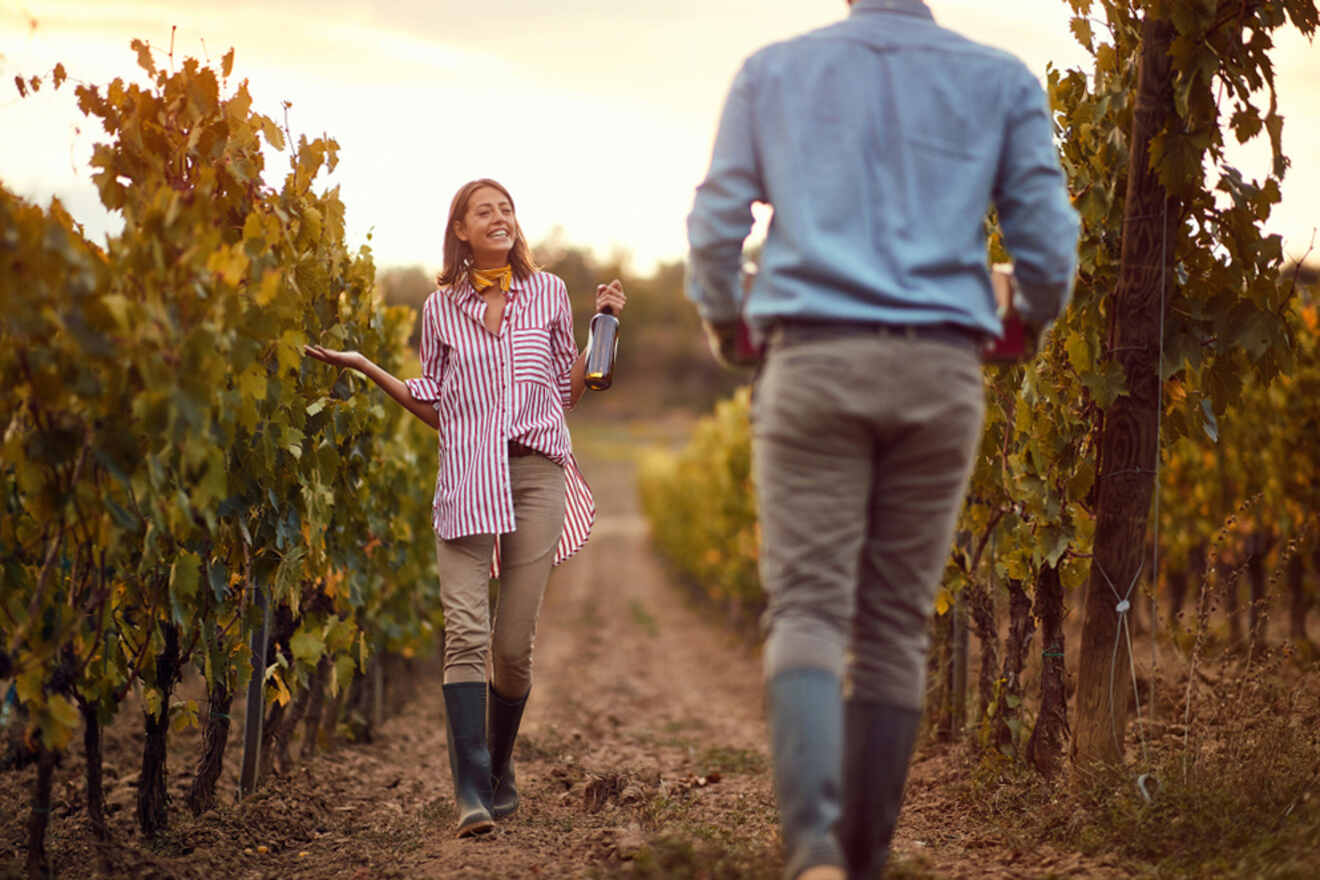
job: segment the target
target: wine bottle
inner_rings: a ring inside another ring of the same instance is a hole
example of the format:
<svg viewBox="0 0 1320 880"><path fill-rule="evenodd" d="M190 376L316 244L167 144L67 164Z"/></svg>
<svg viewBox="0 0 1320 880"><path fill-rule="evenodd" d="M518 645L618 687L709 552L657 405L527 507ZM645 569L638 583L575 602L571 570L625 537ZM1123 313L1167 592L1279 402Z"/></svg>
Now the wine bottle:
<svg viewBox="0 0 1320 880"><path fill-rule="evenodd" d="M610 307L606 306L592 317L589 327L585 373L585 383L587 388L598 391L609 389L613 380L614 366L617 353L619 319L614 316Z"/></svg>

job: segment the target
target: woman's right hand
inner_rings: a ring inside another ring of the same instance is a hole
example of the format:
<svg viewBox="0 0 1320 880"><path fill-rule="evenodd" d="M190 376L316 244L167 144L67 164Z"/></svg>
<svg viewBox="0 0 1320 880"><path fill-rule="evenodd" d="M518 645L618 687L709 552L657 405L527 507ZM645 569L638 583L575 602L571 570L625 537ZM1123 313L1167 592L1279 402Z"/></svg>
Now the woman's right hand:
<svg viewBox="0 0 1320 880"><path fill-rule="evenodd" d="M304 354L311 357L336 367L353 369L362 372L365 362L365 357L359 352L354 350L346 351L332 350L319 345L304 345Z"/></svg>

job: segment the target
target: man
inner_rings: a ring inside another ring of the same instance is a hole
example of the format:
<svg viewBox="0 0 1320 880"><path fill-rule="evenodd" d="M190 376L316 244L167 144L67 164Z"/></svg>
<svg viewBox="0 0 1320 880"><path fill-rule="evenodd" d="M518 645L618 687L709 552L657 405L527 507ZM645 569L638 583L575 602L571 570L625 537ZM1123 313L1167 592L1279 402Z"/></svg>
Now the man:
<svg viewBox="0 0 1320 880"><path fill-rule="evenodd" d="M1035 333L1056 318L1070 297L1079 227L1052 142L1051 119L1041 85L1021 61L939 27L921 0L852 0L846 20L763 49L746 60L727 96L707 177L698 189L689 221L689 291L723 360L738 359L740 317L768 344L753 403L755 476L761 528L760 575L768 597L764 666L774 769L789 878L874 877L883 871L922 710L929 616L977 449L984 408L980 364L982 344L1001 330L987 265L985 218L993 204L1016 268L1016 310ZM758 273L744 301L738 284L742 245L758 200L774 207Z"/></svg>

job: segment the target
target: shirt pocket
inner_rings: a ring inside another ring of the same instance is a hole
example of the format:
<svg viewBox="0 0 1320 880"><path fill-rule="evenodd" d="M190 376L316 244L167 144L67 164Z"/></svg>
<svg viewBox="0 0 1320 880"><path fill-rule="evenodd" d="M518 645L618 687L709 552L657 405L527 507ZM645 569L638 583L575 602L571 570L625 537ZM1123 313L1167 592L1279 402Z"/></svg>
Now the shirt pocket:
<svg viewBox="0 0 1320 880"><path fill-rule="evenodd" d="M553 387L555 383L553 372L553 365L550 330L543 327L512 329L512 344L513 376L515 381L534 382Z"/></svg>

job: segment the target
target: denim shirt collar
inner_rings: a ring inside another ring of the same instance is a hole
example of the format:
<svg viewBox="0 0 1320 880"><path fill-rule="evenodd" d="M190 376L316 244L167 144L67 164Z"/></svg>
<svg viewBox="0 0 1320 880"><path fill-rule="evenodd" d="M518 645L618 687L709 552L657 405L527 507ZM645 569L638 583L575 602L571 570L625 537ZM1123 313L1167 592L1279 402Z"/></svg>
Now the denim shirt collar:
<svg viewBox="0 0 1320 880"><path fill-rule="evenodd" d="M933 14L927 5L921 0L854 0L849 14L887 12L905 14L928 19L933 21Z"/></svg>

